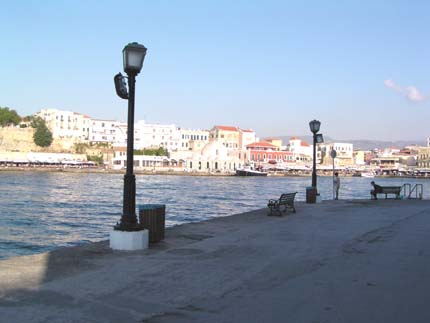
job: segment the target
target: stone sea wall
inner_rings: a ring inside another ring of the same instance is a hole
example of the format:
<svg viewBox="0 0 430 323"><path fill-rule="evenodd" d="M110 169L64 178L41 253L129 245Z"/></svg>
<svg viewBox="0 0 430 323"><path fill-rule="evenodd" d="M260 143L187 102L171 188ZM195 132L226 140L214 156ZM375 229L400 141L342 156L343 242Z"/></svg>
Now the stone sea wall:
<svg viewBox="0 0 430 323"><path fill-rule="evenodd" d="M71 145L58 140L54 140L50 147L45 148L37 146L33 141L33 137L35 129L31 128L25 128L5 127L0 129L0 151L3 152L72 152Z"/></svg>

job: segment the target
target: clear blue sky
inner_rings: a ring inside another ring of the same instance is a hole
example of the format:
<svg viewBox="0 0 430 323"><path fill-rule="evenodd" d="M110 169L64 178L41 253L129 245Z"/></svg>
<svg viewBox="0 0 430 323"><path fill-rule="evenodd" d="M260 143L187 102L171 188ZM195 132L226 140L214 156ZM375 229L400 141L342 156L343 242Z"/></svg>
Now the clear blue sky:
<svg viewBox="0 0 430 323"><path fill-rule="evenodd" d="M9 106L22 115L32 114L43 108L56 108L84 113L96 118L127 120L127 102L116 96L113 84L113 75L122 70L122 49L127 42L136 41L145 45L148 51L142 72L136 80L136 118L157 123L171 123L188 128L211 128L214 124L231 125L254 129L259 136L310 135L308 122L315 118L322 122L321 133L339 139L376 139L385 140L408 139L422 140L429 136L430 104L430 1L229 1L143 1L16 1L0 0L0 106Z"/></svg>

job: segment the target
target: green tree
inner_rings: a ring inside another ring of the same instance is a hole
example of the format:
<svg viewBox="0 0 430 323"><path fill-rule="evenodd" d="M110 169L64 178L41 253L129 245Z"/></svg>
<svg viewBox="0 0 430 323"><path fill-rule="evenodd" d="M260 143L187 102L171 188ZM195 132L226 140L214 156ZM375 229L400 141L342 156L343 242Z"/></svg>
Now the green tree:
<svg viewBox="0 0 430 323"><path fill-rule="evenodd" d="M79 154L83 154L86 153L86 152L89 147L90 146L86 143L75 143L74 147L75 151L75 153Z"/></svg>
<svg viewBox="0 0 430 323"><path fill-rule="evenodd" d="M3 127L10 125L16 125L20 123L21 119L21 118L17 113L16 111L7 107L0 107L0 126Z"/></svg>
<svg viewBox="0 0 430 323"><path fill-rule="evenodd" d="M46 147L50 146L53 140L52 133L47 127L45 122L42 118L38 117L34 117L31 121L31 126L36 129L33 138L35 144L41 147Z"/></svg>
<svg viewBox="0 0 430 323"><path fill-rule="evenodd" d="M134 150L134 155L140 155L159 156L168 156L168 150L162 147L158 147L160 148L148 148L141 150Z"/></svg>
<svg viewBox="0 0 430 323"><path fill-rule="evenodd" d="M101 155L88 155L87 153L87 160L90 161L96 162L98 165L102 165L103 163L103 156Z"/></svg>

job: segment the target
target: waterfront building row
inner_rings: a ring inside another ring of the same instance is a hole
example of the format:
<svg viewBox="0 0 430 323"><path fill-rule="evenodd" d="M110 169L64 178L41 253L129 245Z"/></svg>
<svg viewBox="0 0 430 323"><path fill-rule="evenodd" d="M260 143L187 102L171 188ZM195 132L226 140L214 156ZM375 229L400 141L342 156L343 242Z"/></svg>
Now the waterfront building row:
<svg viewBox="0 0 430 323"><path fill-rule="evenodd" d="M86 166L96 166L96 163L87 160L87 156L83 154L57 153L33 152L0 152L0 166L26 166L30 167L35 166L59 166L63 167Z"/></svg>
<svg viewBox="0 0 430 323"><path fill-rule="evenodd" d="M256 141L257 139L254 131L241 129L237 127L225 126L214 126L211 130L189 129L185 129L172 124L165 125L161 124L150 123L140 120L135 123L134 128L134 148L141 149L157 147L163 147L170 151L179 150L197 150L202 149L205 144L212 140L219 141L226 147L230 149L243 149L246 145ZM62 139L69 147L76 143L107 143L113 146L126 146L127 140L127 123L113 120L94 119L89 116L74 112L55 109L43 109L35 115L44 119L54 138Z"/></svg>
<svg viewBox="0 0 430 323"><path fill-rule="evenodd" d="M307 171L311 170L312 159L307 162L301 162L292 152L281 150L277 147L269 144L249 144L246 151L227 149L222 143L215 141L210 141L199 151L175 151L165 156L153 156L135 155L134 166L139 170L171 170L212 173L212 172L233 173L236 169L248 164L262 167L268 170L286 171L291 170L302 170ZM335 170L355 171L353 170L371 171L375 173L388 175L421 173L430 171L429 165L430 147L423 147L419 149L419 155L415 156L415 150L403 150L392 154L378 155L370 159L368 164L363 165L335 166ZM87 156L83 154L3 152L0 155L0 166L60 166L64 167L73 166L87 166L95 164L87 161ZM126 165L126 147L112 147L114 156L105 167L116 169L123 169ZM319 170L331 171L332 166L324 164L321 159L316 165ZM260 158L253 156L257 151Z"/></svg>
<svg viewBox="0 0 430 323"><path fill-rule="evenodd" d="M225 169L230 170L245 164L255 164L267 167L285 167L293 165L311 165L313 146L297 137L291 137L285 146L279 138L268 138L260 140L254 131L233 126L218 125L209 130L193 129L185 129L172 124L165 125L146 122L142 120L136 122L134 135L135 141L134 145L135 149L155 148L162 147L168 150L170 157L174 155L176 160L182 160L185 167L201 171ZM37 115L41 116L47 123L55 138L61 139L71 147L75 143L83 142L98 143L108 143L111 147L120 149L126 147L127 139L127 124L119 121L95 119L83 114L55 109L42 109ZM411 167L415 166L430 168L429 152L420 153L412 148L407 152L396 149L385 149L381 151L354 151L351 143L330 142L318 144L316 148L317 156L317 165L324 167L333 167L337 169L369 166L375 168L393 169L406 166ZM212 156L213 163L206 161L207 146L214 142L218 146L223 148L216 157ZM337 153L336 158L332 159L330 153L334 149Z"/></svg>

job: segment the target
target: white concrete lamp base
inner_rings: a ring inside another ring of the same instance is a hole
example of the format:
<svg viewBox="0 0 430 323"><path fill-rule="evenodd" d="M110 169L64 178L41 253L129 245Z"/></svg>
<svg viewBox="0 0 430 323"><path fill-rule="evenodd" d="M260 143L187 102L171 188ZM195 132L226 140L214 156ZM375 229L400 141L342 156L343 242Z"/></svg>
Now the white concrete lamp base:
<svg viewBox="0 0 430 323"><path fill-rule="evenodd" d="M148 230L135 231L131 232L114 230L110 232L110 248L114 250L126 250L130 251L135 250L140 250L147 249L148 245L149 237Z"/></svg>

